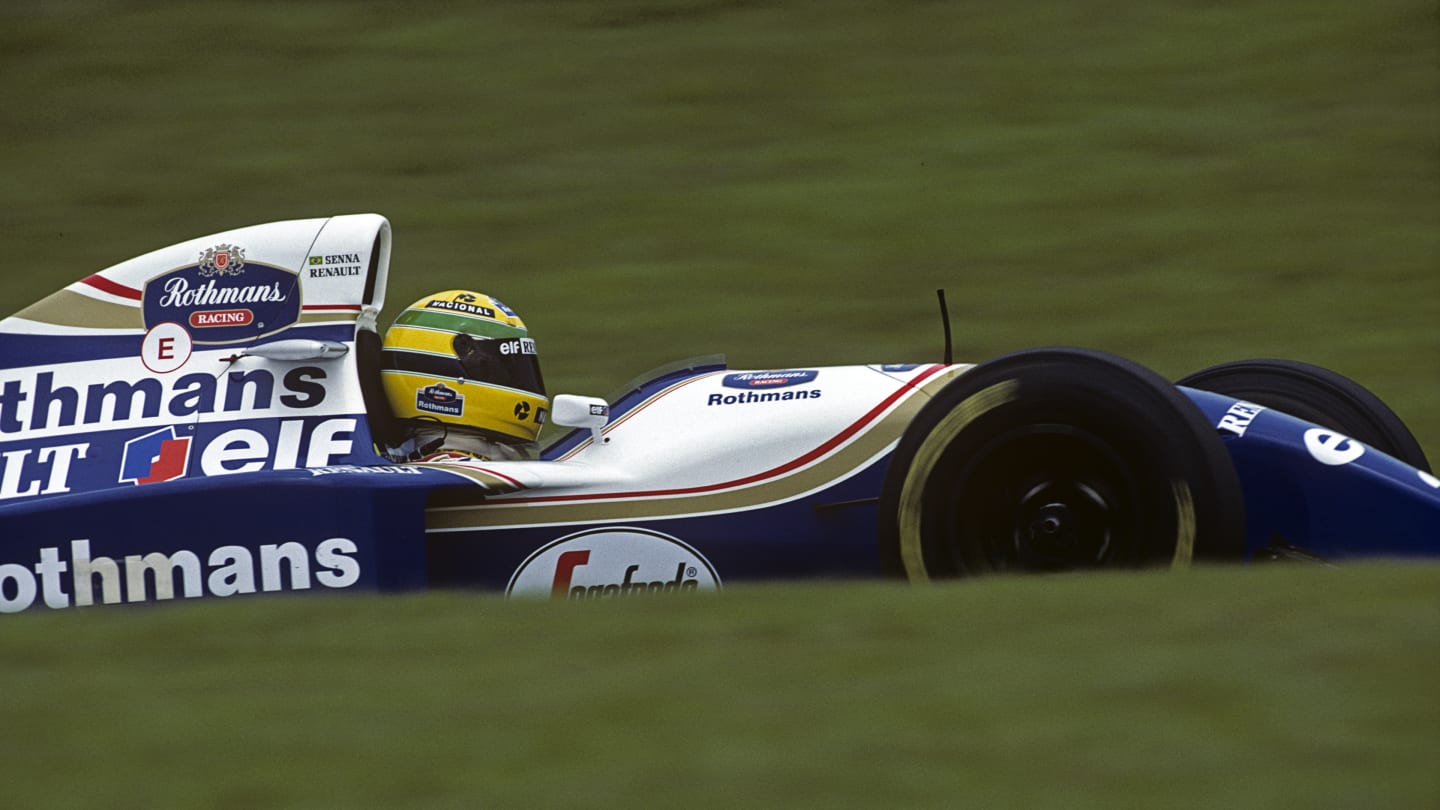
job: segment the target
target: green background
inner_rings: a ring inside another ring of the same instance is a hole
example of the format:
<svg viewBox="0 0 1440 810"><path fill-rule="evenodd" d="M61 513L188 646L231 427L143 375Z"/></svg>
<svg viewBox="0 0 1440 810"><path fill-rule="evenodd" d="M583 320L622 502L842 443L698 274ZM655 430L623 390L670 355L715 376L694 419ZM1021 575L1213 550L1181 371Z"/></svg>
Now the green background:
<svg viewBox="0 0 1440 810"><path fill-rule="evenodd" d="M8 0L0 9L0 308L9 313L90 272L180 240L263 221L371 211L389 216L396 231L388 313L431 290L470 286L517 308L536 336L551 391L602 395L646 368L713 351L749 368L939 359L942 339L933 290L946 288L963 361L1048 343L1088 346L1127 355L1173 378L1225 360L1276 355L1329 366L1368 385L1405 417L1433 460L1440 456L1440 20L1434 2L518 2L164 2ZM1089 806L1422 807L1440 802L1439 583L1433 567L1338 572L1206 572L1196 576L1005 581L915 591L889 586L750 589L718 601L574 611L455 595L379 600L275 600L7 619L0 629L0 781L18 806L631 806L644 802L702 806Z"/></svg>

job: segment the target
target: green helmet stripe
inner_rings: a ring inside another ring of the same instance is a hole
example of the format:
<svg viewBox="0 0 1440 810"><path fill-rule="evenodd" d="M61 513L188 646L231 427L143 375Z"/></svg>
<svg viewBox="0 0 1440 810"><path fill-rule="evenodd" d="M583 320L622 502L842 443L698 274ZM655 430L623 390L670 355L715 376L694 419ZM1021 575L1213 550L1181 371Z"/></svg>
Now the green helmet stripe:
<svg viewBox="0 0 1440 810"><path fill-rule="evenodd" d="M447 312L407 309L395 320L395 325L433 328L465 333L481 337L499 338L522 337L529 335L527 330L483 318Z"/></svg>

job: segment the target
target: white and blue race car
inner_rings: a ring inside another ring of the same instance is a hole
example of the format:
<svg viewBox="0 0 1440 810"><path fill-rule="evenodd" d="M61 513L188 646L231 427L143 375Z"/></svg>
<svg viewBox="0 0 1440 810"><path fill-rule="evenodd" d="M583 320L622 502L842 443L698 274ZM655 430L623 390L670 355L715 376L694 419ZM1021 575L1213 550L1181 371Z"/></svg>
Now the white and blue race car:
<svg viewBox="0 0 1440 810"><path fill-rule="evenodd" d="M943 362L733 371L716 358L678 364L630 386L614 400L555 396L550 423L570 427L532 460L392 463L375 449L396 428L380 386L378 325L390 261L391 225L374 214L260 224L188 241L110 266L0 321L0 612L264 593L473 587L572 599L711 590L746 579L896 575L916 581L993 572L1189 565L1192 561L1420 556L1440 554L1440 484L1403 423L1373 395L1340 375L1299 363L1266 359L1221 365L1172 384L1134 363L1098 352L1057 348L1022 351L976 365Z"/></svg>

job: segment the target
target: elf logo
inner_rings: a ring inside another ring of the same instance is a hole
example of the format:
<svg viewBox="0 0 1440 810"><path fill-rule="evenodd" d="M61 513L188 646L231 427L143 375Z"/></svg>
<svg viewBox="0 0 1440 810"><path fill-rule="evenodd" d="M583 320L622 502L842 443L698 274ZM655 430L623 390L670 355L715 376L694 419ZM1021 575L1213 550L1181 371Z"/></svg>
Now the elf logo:
<svg viewBox="0 0 1440 810"><path fill-rule="evenodd" d="M617 527L583 531L556 540L533 553L513 575L507 588L508 595L547 596L557 599L580 600L617 598L665 593L687 593L718 590L721 585L719 576L707 559L691 546L671 536L645 529Z"/></svg>
<svg viewBox="0 0 1440 810"><path fill-rule="evenodd" d="M141 485L171 481L184 477L188 469L191 441L191 437L179 437L174 427L168 427L125 442L119 482Z"/></svg>

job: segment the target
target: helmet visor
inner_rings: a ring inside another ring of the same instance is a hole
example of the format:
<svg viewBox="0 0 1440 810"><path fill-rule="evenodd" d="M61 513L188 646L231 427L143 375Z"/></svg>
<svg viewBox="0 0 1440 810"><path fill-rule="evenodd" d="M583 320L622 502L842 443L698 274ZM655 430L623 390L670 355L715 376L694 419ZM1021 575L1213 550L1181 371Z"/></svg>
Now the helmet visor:
<svg viewBox="0 0 1440 810"><path fill-rule="evenodd" d="M545 397L545 389L538 361L538 356L533 339L526 337L490 339L477 339L463 332L454 338L453 345L466 379L517 389Z"/></svg>

